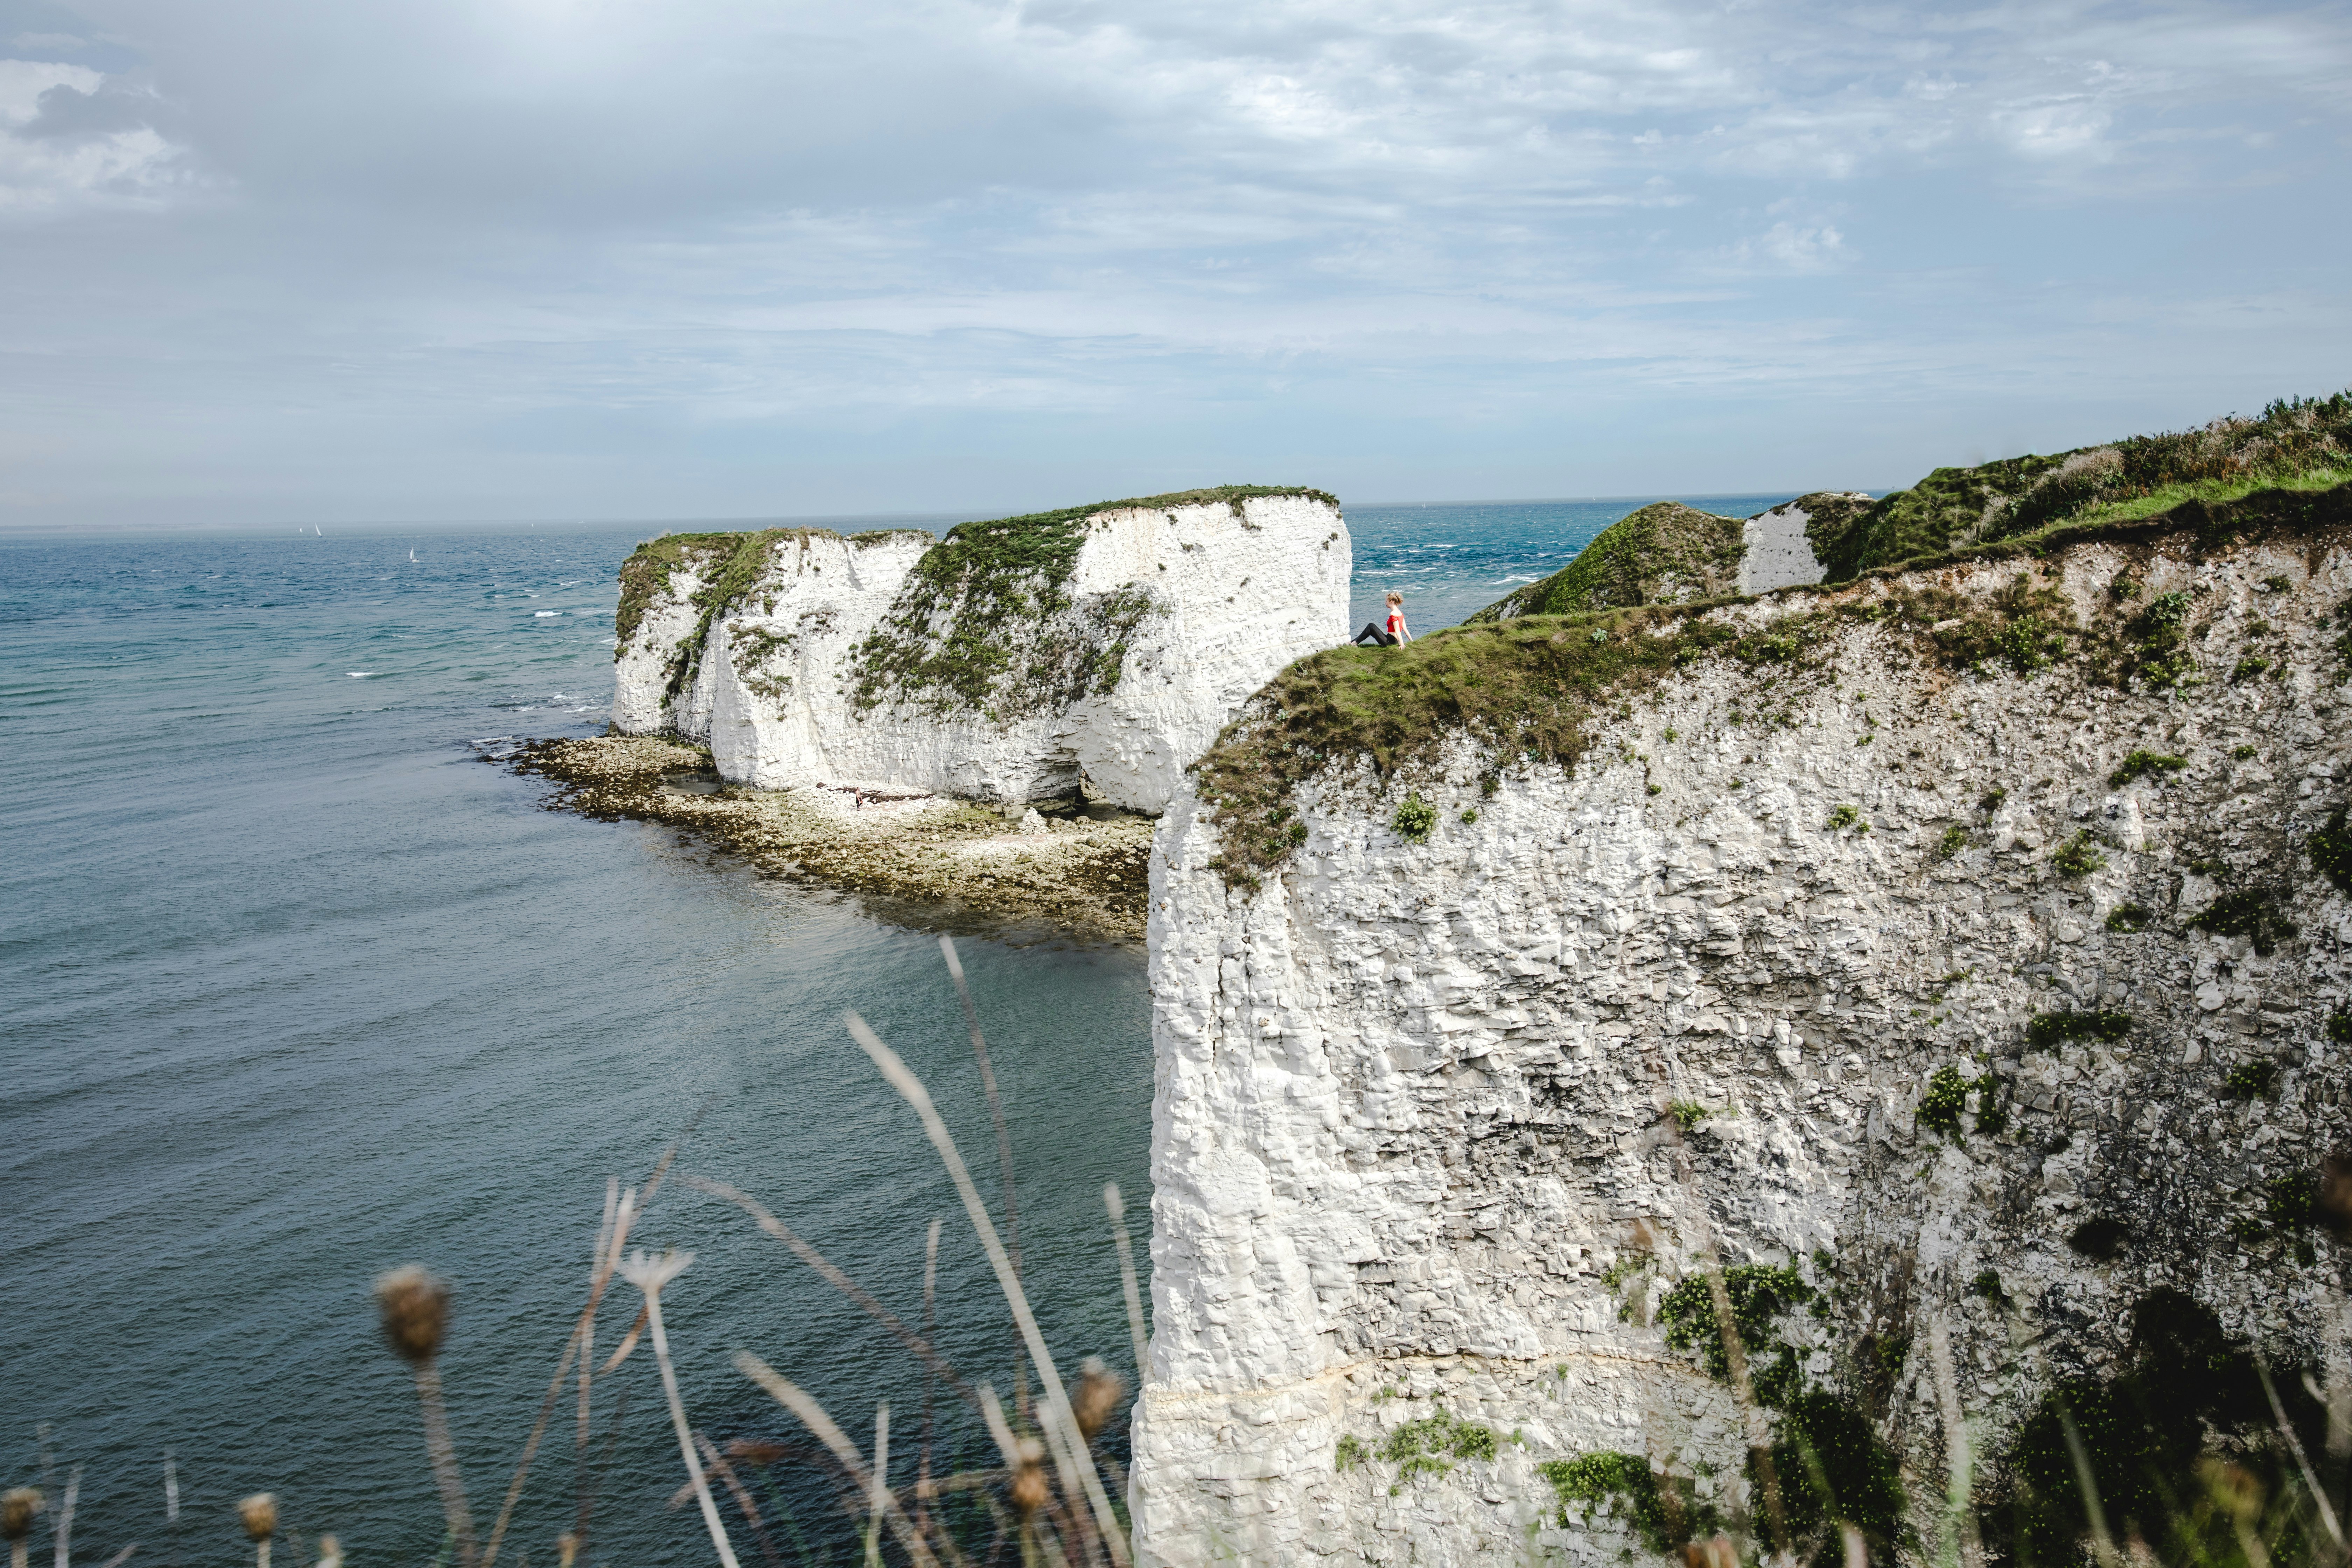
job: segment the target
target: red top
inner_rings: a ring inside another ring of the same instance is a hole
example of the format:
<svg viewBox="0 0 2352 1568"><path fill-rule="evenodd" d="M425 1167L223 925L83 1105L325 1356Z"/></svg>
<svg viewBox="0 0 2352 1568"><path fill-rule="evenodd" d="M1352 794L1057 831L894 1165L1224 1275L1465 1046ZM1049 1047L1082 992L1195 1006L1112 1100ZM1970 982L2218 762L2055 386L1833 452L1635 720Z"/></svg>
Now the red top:
<svg viewBox="0 0 2352 1568"><path fill-rule="evenodd" d="M1403 617L1401 610L1391 609L1387 617L1387 632L1392 637L1401 635Z"/></svg>

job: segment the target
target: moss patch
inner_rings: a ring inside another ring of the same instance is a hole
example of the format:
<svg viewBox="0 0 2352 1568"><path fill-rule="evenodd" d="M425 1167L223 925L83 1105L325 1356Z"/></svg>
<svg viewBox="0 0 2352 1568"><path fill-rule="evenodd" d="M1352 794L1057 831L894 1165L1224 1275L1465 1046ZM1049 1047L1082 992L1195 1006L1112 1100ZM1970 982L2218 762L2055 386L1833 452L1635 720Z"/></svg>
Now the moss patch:
<svg viewBox="0 0 2352 1568"><path fill-rule="evenodd" d="M1129 585L1105 595L1073 596L1067 585L1092 521L1108 511L1223 503L1240 516L1244 500L1263 496L1302 496L1337 506L1325 491L1280 487L1227 486L957 525L915 565L885 616L852 654L847 691L859 711L898 701L930 714L964 713L1003 722L1109 692L1118 682L1129 637L1159 606L1149 590Z"/></svg>
<svg viewBox="0 0 2352 1568"><path fill-rule="evenodd" d="M1621 1452L1604 1451L1541 1464L1538 1471L1551 1486L1559 1507L1559 1521L1564 1529L1571 1524L1570 1507L1578 1504L1578 1520L1588 1524L1603 1508L1631 1529L1650 1551L1664 1554L1698 1536L1714 1534L1721 1526L1716 1509L1696 1500L1692 1479L1654 1470L1643 1458Z"/></svg>

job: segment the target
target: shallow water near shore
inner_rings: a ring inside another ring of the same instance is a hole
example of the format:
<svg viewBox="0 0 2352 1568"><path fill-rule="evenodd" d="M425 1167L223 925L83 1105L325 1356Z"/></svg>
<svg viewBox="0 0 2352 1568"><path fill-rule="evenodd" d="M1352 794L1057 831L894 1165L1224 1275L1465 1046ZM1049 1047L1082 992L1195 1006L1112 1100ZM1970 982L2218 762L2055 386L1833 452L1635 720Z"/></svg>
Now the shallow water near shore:
<svg viewBox="0 0 2352 1568"><path fill-rule="evenodd" d="M0 1032L11 1242L0 1262L7 1320L3 1485L39 1480L47 1422L53 1498L81 1465L76 1555L98 1563L136 1540L141 1562L235 1555L234 1500L272 1489L289 1536L333 1531L360 1563L429 1562L442 1531L406 1373L376 1340L368 1284L385 1267L423 1261L458 1291L445 1375L477 1513L488 1526L578 1305L607 1175L639 1181L674 1138L682 1167L757 1195L905 1317L918 1318L926 1224L942 1215L941 1344L965 1374L1010 1386L1013 1336L980 1251L914 1119L847 1039L838 1015L854 1006L926 1077L992 1197L993 1135L937 942L847 899L761 878L665 828L540 812L543 784L483 763L520 738L600 732L609 700L614 575L646 525L610 530L0 542L0 720L8 796L0 942L10 1001ZM1092 1352L1133 1373L1100 1186L1119 1182L1142 1246L1152 1071L1142 956L1132 949L970 940L961 945L1012 1112L1024 1250L1047 1340L1067 1370ZM715 1439L803 1437L727 1361L747 1348L814 1392L859 1441L886 1397L909 1476L924 1387L911 1356L728 1206L672 1184L635 1237L698 1254L663 1300L690 1417ZM1399 576L1425 633L1557 565L1633 502L1358 510L1357 616ZM698 1519L667 1505L684 1475L643 1350L611 1379L628 1399L593 1523L591 1562L706 1561ZM574 1510L569 1405L552 1427L506 1552L546 1559ZM845 1540L819 1488L787 1488L814 1540ZM177 1538L164 1527L165 1452L182 1489ZM622 1290L599 1329L609 1348L635 1310Z"/></svg>

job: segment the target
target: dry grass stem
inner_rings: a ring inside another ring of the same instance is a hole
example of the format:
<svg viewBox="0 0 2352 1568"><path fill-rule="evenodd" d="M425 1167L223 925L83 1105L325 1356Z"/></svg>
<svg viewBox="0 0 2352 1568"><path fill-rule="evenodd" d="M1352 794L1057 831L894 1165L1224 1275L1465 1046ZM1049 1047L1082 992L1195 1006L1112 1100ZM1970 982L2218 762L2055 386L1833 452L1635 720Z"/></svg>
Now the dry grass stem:
<svg viewBox="0 0 2352 1568"><path fill-rule="evenodd" d="M138 1550L140 1543L135 1542L123 1547L106 1562L102 1568L119 1568Z"/></svg>
<svg viewBox="0 0 2352 1568"><path fill-rule="evenodd" d="M668 1353L660 1307L661 1289L693 1263L693 1254L673 1250L650 1258L640 1249L619 1267L623 1278L642 1291L657 1366L685 1467L694 1481L697 1499L720 1562L727 1568L740 1567L695 1450L673 1364Z"/></svg>
<svg viewBox="0 0 2352 1568"><path fill-rule="evenodd" d="M2346 1537L2326 1490L2320 1485L2299 1437L2286 1415L2265 1360L2258 1352L2253 1361L2277 1426L2299 1468L2305 1486L2316 1504L2321 1521L2341 1555L2346 1544Z"/></svg>
<svg viewBox="0 0 2352 1568"><path fill-rule="evenodd" d="M1148 1356L1148 1336L1129 1236L1124 1222L1124 1204L1117 1183L1106 1183L1103 1194L1118 1256L1124 1298L1129 1319L1139 1390L1149 1375Z"/></svg>
<svg viewBox="0 0 2352 1568"><path fill-rule="evenodd" d="M803 1238L753 1199L728 1184L687 1174L680 1179L696 1189L733 1203L749 1214L761 1229L791 1248L795 1256L891 1331L929 1367L969 1397L968 1386L926 1336L916 1332Z"/></svg>
<svg viewBox="0 0 2352 1568"><path fill-rule="evenodd" d="M450 1531L463 1568L474 1568L477 1557L475 1531L447 1423L437 1369L437 1354L446 1333L449 1294L447 1286L413 1264L380 1276L375 1287L384 1336L394 1352L411 1363L418 1393L428 1449Z"/></svg>
<svg viewBox="0 0 2352 1568"><path fill-rule="evenodd" d="M694 1436L709 1472L718 1474L729 1489L739 1508L751 1526L768 1561L781 1568L779 1557L766 1530L765 1522L754 1500L733 1467L702 1431L697 1430Z"/></svg>
<svg viewBox="0 0 2352 1568"><path fill-rule="evenodd" d="M1124 1568L1129 1561L1127 1546L1091 1458L1076 1433L1067 1394L1027 1301L1022 1284L949 1131L918 1076L852 1011L844 1017L853 1036L887 1079L913 1106L955 1184L977 1234L982 1242L1048 1396L1044 1426L1055 1450L1066 1493L1076 1494L1083 1488L1100 1535L1114 1562Z"/></svg>
<svg viewBox="0 0 2352 1568"><path fill-rule="evenodd" d="M1927 1339L1945 1441L1948 1480L1945 1530L1957 1534L1957 1553L1962 1568L1983 1568L1983 1549L1977 1520L1971 1503L1973 1461L1970 1439L1959 1397L1950 1352L1948 1331L1939 1317L1930 1321Z"/></svg>
<svg viewBox="0 0 2352 1568"><path fill-rule="evenodd" d="M57 1568L70 1568L70 1532L76 1509L82 1468L76 1465L69 1473L58 1518L54 1528L54 1545Z"/></svg>
<svg viewBox="0 0 2352 1568"><path fill-rule="evenodd" d="M880 1523L888 1492L887 1482L888 1458L889 1406L886 1401L877 1405L875 1434L875 1454L871 1481L867 1495L868 1519L865 1540L866 1568L881 1568L879 1546Z"/></svg>
<svg viewBox="0 0 2352 1568"><path fill-rule="evenodd" d="M2102 1500L2080 1432L2070 1407L2062 1399L2054 1404L2075 1473L2078 1488L2092 1531L2095 1554L2101 1568L2121 1568L2122 1559L2108 1526Z"/></svg>
<svg viewBox="0 0 2352 1568"><path fill-rule="evenodd" d="M732 1364L785 1407L826 1447L860 1491L872 1491L885 1510L885 1522L919 1568L937 1568L937 1559L887 1489L876 1490L862 1455L814 1398L749 1352L737 1351Z"/></svg>
<svg viewBox="0 0 2352 1568"><path fill-rule="evenodd" d="M323 1534L318 1540L318 1561L313 1568L342 1568L342 1555L338 1537L332 1534Z"/></svg>

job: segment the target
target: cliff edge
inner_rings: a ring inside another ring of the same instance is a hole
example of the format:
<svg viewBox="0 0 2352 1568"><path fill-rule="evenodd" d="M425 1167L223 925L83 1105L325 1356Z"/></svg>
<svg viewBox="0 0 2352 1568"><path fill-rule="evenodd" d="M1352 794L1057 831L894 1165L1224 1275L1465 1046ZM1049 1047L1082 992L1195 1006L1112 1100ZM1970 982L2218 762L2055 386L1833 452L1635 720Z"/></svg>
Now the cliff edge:
<svg viewBox="0 0 2352 1568"><path fill-rule="evenodd" d="M940 541L912 530L844 535L810 529L670 536L642 545L624 567L615 656L615 724L626 734L668 733L706 745L722 779L770 790L797 784L915 791L1002 804L1069 796L1083 783L1097 799L1156 814L1179 789L1181 774L1252 692L1294 658L1344 640L1352 547L1336 500L1316 490L1227 487L957 526Z"/></svg>
<svg viewBox="0 0 2352 1568"><path fill-rule="evenodd" d="M1391 650L1329 649L1282 672L1171 800L1154 847L1149 921L1156 1057L1151 1368L1138 1409L1132 1491L1139 1562L1468 1564L1557 1554L1580 1565L1668 1556L1719 1530L1831 1561L1938 1560L1979 1519L1997 1556L2070 1561L2089 1525L2067 1489L2085 1464L2116 1498L2155 1496L2129 1423L2160 1404L2176 1469L2220 1439L2262 1496L2297 1486L2262 1387L2313 1457L2352 1442L2352 1334L2343 1282L2352 1184L2352 488L2274 489L2057 531L1766 600L1496 617ZM2074 1410L2122 1412L2070 1457L2057 1388ZM2203 1497L2194 1471L2157 1480Z"/></svg>

